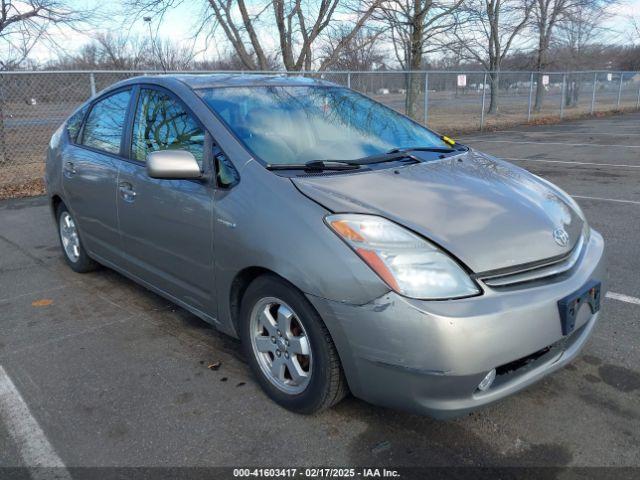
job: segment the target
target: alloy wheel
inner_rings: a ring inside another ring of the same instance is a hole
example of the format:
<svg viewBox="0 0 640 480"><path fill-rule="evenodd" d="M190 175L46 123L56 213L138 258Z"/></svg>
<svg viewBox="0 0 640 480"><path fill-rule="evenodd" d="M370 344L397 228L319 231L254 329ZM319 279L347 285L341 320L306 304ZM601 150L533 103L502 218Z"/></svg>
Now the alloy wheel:
<svg viewBox="0 0 640 480"><path fill-rule="evenodd" d="M59 226L60 236L65 253L69 259L71 261L75 263L80 259L80 242L75 222L67 210L60 215Z"/></svg>
<svg viewBox="0 0 640 480"><path fill-rule="evenodd" d="M313 361L311 347L308 336L302 321L290 306L281 300L274 297L267 297L258 301L252 311L250 321L251 346L261 370L265 376L272 384L285 393L294 395L303 392L311 380Z"/></svg>

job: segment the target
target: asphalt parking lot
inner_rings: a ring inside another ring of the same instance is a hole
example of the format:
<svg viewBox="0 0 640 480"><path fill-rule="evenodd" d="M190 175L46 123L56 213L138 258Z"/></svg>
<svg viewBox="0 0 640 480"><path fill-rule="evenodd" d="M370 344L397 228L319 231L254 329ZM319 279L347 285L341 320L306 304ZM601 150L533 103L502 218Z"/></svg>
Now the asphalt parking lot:
<svg viewBox="0 0 640 480"><path fill-rule="evenodd" d="M506 158L561 186L578 200L590 222L606 238L610 269L609 291L600 322L581 356L573 364L523 392L465 417L445 422L376 407L350 397L333 409L311 417L289 413L268 400L256 384L240 354L238 342L214 331L208 324L108 269L80 276L65 266L45 198L0 201L0 425L0 467L25 465L34 461L57 462L62 466L354 466L640 466L640 136L640 113L471 135L459 140L487 152ZM220 361L217 371L207 366Z"/></svg>

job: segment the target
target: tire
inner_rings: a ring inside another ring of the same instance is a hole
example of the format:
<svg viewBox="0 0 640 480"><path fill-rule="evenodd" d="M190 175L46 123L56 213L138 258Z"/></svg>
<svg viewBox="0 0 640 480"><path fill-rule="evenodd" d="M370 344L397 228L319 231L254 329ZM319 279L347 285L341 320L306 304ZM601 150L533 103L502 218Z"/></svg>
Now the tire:
<svg viewBox="0 0 640 480"><path fill-rule="evenodd" d="M82 244L81 237L76 221L65 205L62 203L56 208L56 217L58 232L58 236L65 261L70 268L78 273L85 273L93 271L99 266L96 262L89 257Z"/></svg>
<svg viewBox="0 0 640 480"><path fill-rule="evenodd" d="M344 398L348 389L337 352L328 330L317 312L300 291L292 285L277 276L268 274L257 278L248 287L242 299L240 313L240 333L243 351L261 387L270 398L283 407L296 413L313 414L334 405ZM260 314L267 311L271 314L271 319ZM309 355L299 353L305 351L306 344ZM294 376L291 372L297 370L298 374ZM269 322L268 328L263 326Z"/></svg>

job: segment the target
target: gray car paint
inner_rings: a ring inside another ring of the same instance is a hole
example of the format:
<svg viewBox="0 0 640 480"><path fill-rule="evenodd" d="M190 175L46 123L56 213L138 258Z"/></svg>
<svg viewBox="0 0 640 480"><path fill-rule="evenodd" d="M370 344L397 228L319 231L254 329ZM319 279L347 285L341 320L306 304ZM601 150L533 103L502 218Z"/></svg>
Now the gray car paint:
<svg viewBox="0 0 640 480"><path fill-rule="evenodd" d="M407 299L393 292L384 295L367 305L355 306L308 295L309 299L324 319L340 352L350 388L355 395L376 404L394 407L443 418L459 415L519 391L572 360L587 340L597 322L599 314L592 315L587 305L581 305L574 333L568 337L562 337L557 301L575 291L591 279L603 281L602 292L606 291L607 274L602 235L593 232L577 268L569 275L531 288L515 287L498 292L486 287L483 296L445 302ZM518 375L506 376L500 386L481 393L475 388L489 370L564 341L571 347L560 351Z"/></svg>
<svg viewBox="0 0 640 480"><path fill-rule="evenodd" d="M303 193L335 212L354 212L381 215L414 230L445 248L475 272L507 268L567 254L574 246L580 235L583 222L561 197L527 171L499 160L472 151L452 157L398 168L357 174L299 178L293 180ZM552 231L561 226L569 233L570 241L566 246L560 246L553 240Z"/></svg>
<svg viewBox="0 0 640 480"><path fill-rule="evenodd" d="M101 153L72 145L60 149L59 167L61 171L61 192L78 223L82 225L82 239L87 248L96 255L110 261L117 261L120 255L120 237L116 207L114 201L116 195L118 168L118 160L113 156L105 153Z"/></svg>
<svg viewBox="0 0 640 480"><path fill-rule="evenodd" d="M124 185L136 195L133 199L119 190L117 200L117 208L120 228L123 259L122 267L132 274L170 293L190 305L215 317L216 313L213 241L213 197L210 186L205 183L195 181L154 179L148 176L145 166L130 162L122 162L117 176L119 188Z"/></svg>
<svg viewBox="0 0 640 480"><path fill-rule="evenodd" d="M116 84L101 95L126 85L155 85L169 89L194 113L238 171L241 181L231 189L217 188L210 175L201 180L155 180L147 178L143 167L122 155L100 160L85 148L72 145L61 129L52 137L46 171L48 195L62 198L76 218L89 254L107 264L212 323L226 333L237 336L233 285L246 272L266 270L276 273L304 292L325 321L335 342L352 392L366 400L427 413L461 412L516 391L559 366L557 362L539 366L535 376L479 400L474 397L475 386L489 368L523 357L562 338L556 300L578 288L589 278L605 279L602 238L595 231L576 271L547 284L496 291L482 284L482 296L451 301L423 302L406 299L390 291L386 284L324 224L324 217L331 212L372 212L389 218L412 229L446 248L472 271L489 270L538 260L565 252L577 239L582 223L562 194L523 170L474 152L449 159L396 169L290 180L264 169L200 99L193 88L230 85L293 84L328 84L315 80L252 76L163 76L132 79ZM68 158L87 160L76 166L77 174L88 181L104 182L100 190L64 188L63 163ZM572 244L563 249L553 243L551 226L565 225ZM136 190L134 206L116 193L116 184L127 182ZM581 312L581 324L595 324L596 317ZM376 376L393 382L393 388L383 388ZM117 178L101 165L100 161L117 168Z"/></svg>
<svg viewBox="0 0 640 480"><path fill-rule="evenodd" d="M212 226L215 252L223 251L223 255L214 254L215 270L208 284L216 286L211 302L212 309L201 309L193 303L193 298L183 288L173 288L170 281L160 281L152 266L160 268L168 260L157 250L148 254L146 272L134 266L122 244L117 244L117 260L109 261L89 248L89 254L158 293L165 296L210 322L226 333L237 336L230 299L231 286L235 278L244 271L258 268L275 272L305 292L356 304L365 304L390 289L323 224L322 218L330 212L301 195L289 179L273 175L256 162L238 141L184 81L201 81L193 78L168 76L131 79L117 84L101 93L94 101L123 86L144 84L164 87L171 91L196 115L239 172L241 181L230 190L216 188L212 181L203 180L200 184L206 186L214 203ZM67 136L62 134L50 150L46 179L49 195L59 197L69 204L68 197L61 186L60 154L70 149L88 151L82 147L70 144ZM69 207L75 217L76 206L87 209L84 203L96 204L95 211L109 207L116 196L114 184L114 194L77 198ZM125 181L137 164L124 157L114 157ZM153 215L141 215L137 220L140 229L154 230L149 223ZM316 273L325 269L334 272L331 277L324 277ZM170 248L179 251L185 244L173 241ZM153 234L138 240L154 243ZM135 202L142 202L142 193L137 191ZM84 222L78 221L83 240ZM206 263L208 254L200 252L201 258ZM131 186L135 189L141 188L135 181ZM307 262L300 262L299 258L307 258Z"/></svg>

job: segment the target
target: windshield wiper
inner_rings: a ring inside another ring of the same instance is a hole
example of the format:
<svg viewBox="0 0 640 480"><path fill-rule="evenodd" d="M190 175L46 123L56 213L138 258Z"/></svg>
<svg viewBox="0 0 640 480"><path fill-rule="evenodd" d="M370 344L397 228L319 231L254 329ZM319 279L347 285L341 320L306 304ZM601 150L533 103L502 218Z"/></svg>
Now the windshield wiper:
<svg viewBox="0 0 640 480"><path fill-rule="evenodd" d="M309 161L303 164L269 164L265 166L269 170L295 170L318 171L333 170L331 171L355 170L360 168L360 164L348 161L326 160L312 160L314 161Z"/></svg>
<svg viewBox="0 0 640 480"><path fill-rule="evenodd" d="M389 152L381 154L377 154L349 161L350 164L355 165L369 165L397 161L407 160L418 164L421 160L410 153L401 151L396 152Z"/></svg>
<svg viewBox="0 0 640 480"><path fill-rule="evenodd" d="M388 154L408 152L415 151L421 151L439 153L453 153L459 150L458 149L446 147L425 147L418 146L414 147L400 147L392 149L387 152Z"/></svg>
<svg viewBox="0 0 640 480"><path fill-rule="evenodd" d="M396 161L408 160L418 164L424 161L410 152L419 151L431 152L441 154L439 158L444 158L445 154L455 153L459 151L466 151L468 147L464 147L465 150L445 147L409 147L405 148L395 148L390 150L385 153L373 155L354 160L346 161L345 163L360 165L368 165Z"/></svg>
<svg viewBox="0 0 640 480"><path fill-rule="evenodd" d="M397 161L409 161L415 163L422 163L421 159L411 154L412 151L427 151L441 154L454 153L458 151L457 149L441 147L411 147L407 148L395 148L385 153L368 156L352 160L317 160L309 161L303 164L269 164L265 166L269 170L295 170L318 171L331 170L335 171L359 169L362 166Z"/></svg>

